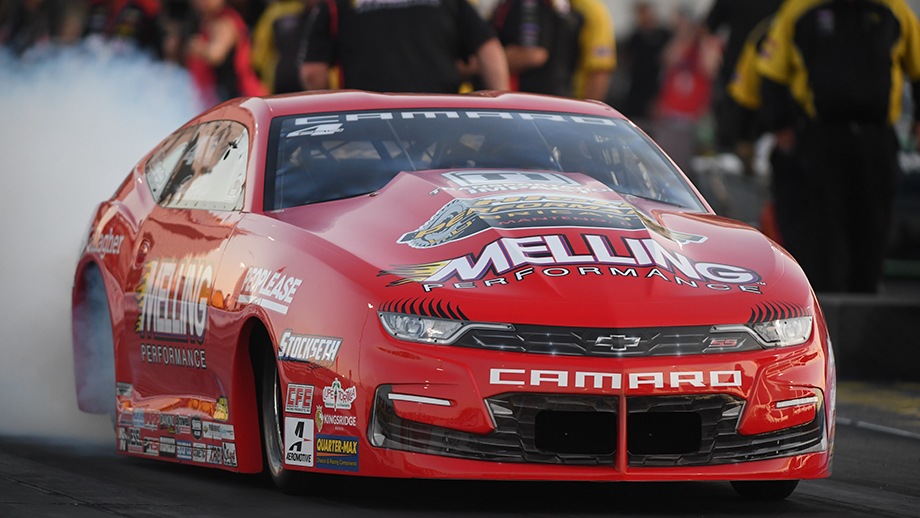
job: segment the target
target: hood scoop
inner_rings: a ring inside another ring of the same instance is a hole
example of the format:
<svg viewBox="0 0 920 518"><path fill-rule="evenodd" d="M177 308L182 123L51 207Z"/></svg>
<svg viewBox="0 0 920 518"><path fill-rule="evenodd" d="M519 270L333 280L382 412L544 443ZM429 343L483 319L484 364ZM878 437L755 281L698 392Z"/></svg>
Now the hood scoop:
<svg viewBox="0 0 920 518"><path fill-rule="evenodd" d="M404 233L397 242L415 248L429 248L464 239L491 229L557 228L562 227L573 228L634 230L647 230L667 239L681 244L702 242L706 237L673 231L663 226L614 193L607 192L605 197L590 196L568 193L535 192L531 193L505 193L473 198L454 198L441 207L429 220L415 230Z"/></svg>

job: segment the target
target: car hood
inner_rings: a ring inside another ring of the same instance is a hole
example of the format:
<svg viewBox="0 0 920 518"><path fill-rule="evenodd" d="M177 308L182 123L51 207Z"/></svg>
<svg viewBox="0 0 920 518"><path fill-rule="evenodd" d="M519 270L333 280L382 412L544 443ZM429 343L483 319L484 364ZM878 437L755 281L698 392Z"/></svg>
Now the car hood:
<svg viewBox="0 0 920 518"><path fill-rule="evenodd" d="M803 272L784 251L754 228L732 220L618 193L588 176L516 171L429 171L400 174L381 191L364 196L279 211L275 216L309 233L323 246L334 249L350 259L330 265L375 292L379 308L437 316L475 320L613 327L741 323L810 312L813 298Z"/></svg>

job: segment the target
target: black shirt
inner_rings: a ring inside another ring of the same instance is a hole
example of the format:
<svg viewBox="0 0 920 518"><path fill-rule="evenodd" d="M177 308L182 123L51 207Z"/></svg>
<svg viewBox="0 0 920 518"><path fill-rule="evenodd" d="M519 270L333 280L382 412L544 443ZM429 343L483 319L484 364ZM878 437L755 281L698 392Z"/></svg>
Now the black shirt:
<svg viewBox="0 0 920 518"><path fill-rule="evenodd" d="M719 74L721 84L728 84L735 69L737 60L749 34L759 22L776 12L783 0L716 0L707 16L706 25L710 32L714 33L725 27L729 32L728 39L725 46L722 63Z"/></svg>
<svg viewBox="0 0 920 518"><path fill-rule="evenodd" d="M572 96L572 80L579 56L579 45L578 38L583 22L579 14L570 9L565 13L553 7L552 3L545 0L503 0L496 9L493 18L493 24L503 45L537 46L547 49L549 56L543 66L522 72L517 77L518 91L566 96Z"/></svg>
<svg viewBox="0 0 920 518"><path fill-rule="evenodd" d="M304 50L304 62L321 62L340 67L342 88L387 92L413 92L456 93L462 81L455 62L473 55L495 33L466 0L324 0L315 7L308 25Z"/></svg>

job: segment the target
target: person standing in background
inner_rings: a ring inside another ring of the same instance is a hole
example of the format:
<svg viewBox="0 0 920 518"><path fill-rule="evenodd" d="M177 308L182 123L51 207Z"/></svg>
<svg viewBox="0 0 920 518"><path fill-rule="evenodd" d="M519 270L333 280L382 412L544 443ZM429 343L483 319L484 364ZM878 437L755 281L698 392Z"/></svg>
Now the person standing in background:
<svg viewBox="0 0 920 518"><path fill-rule="evenodd" d="M312 11L306 32L301 69L301 81L308 90L329 88L329 69L338 65L341 87L383 92L412 92L457 93L463 80L457 62L474 56L485 89L509 90L508 66L500 43L493 31L467 0L321 0Z"/></svg>
<svg viewBox="0 0 920 518"><path fill-rule="evenodd" d="M659 23L653 6L645 0L641 0L635 3L635 28L625 45L625 64L630 76L629 85L621 111L634 122L645 130L651 132L650 122L654 103L660 89L662 67L661 62L663 51L671 37L671 32Z"/></svg>
<svg viewBox="0 0 920 518"><path fill-rule="evenodd" d="M163 43L164 35L161 23L161 4L159 0L89 0L84 25L84 38L97 37L109 42L135 47L152 55L157 58L163 58Z"/></svg>
<svg viewBox="0 0 920 518"><path fill-rule="evenodd" d="M800 249L801 235L795 218L802 204L809 203L801 186L802 174L795 159L777 146L772 146L769 157L770 169L769 198L760 213L760 231L789 249ZM763 121L761 93L761 77L757 69L757 60L773 17L771 16L762 21L751 31L737 60L734 74L726 89L726 93L737 108L738 116L738 147L753 147L755 142L766 133Z"/></svg>
<svg viewBox="0 0 920 518"><path fill-rule="evenodd" d="M572 80L578 58L578 37L584 21L579 13L573 10L568 0L549 2L541 0L501 0L493 14L492 21L504 49L511 75L511 90L571 97L573 93Z"/></svg>
<svg viewBox="0 0 920 518"><path fill-rule="evenodd" d="M912 84L915 129L920 117L920 24L904 0L787 0L776 14L758 58L764 118L779 147L796 158L802 175L800 185L807 203L799 205L795 220L803 235L800 249L789 249L801 265L816 292L876 293L882 276L893 200L900 175L899 146L893 125L900 118L905 81Z"/></svg>
<svg viewBox="0 0 920 518"><path fill-rule="evenodd" d="M28 50L37 46L50 44L52 39L53 11L47 0L11 0L0 7L0 46L7 48L15 57L20 57Z"/></svg>
<svg viewBox="0 0 920 518"><path fill-rule="evenodd" d="M702 26L696 21L695 16L687 7L681 7L675 14L674 33L664 50L662 58L663 68L662 85L654 105L652 128L656 141L684 172L693 178L691 159L696 155L698 145L697 132L699 120L709 111L713 81L719 64L720 49L718 41L706 35Z"/></svg>
<svg viewBox="0 0 920 518"><path fill-rule="evenodd" d="M188 42L185 49L185 64L201 93L203 105L210 106L240 96L260 96L269 93L252 69L251 62L249 33L245 23L238 13L226 4L226 0L192 0L193 11L201 18L198 31Z"/></svg>
<svg viewBox="0 0 920 518"><path fill-rule="evenodd" d="M299 48L310 10L316 0L279 0L271 3L260 17L253 30L252 45L252 60L254 68L269 91L274 94L298 92L303 90L299 75Z"/></svg>
<svg viewBox="0 0 920 518"><path fill-rule="evenodd" d="M715 0L708 13L705 24L710 34L725 40L723 47L720 69L713 87L712 106L715 123L717 149L723 152L732 152L737 154L747 166L745 170L750 173L750 164L753 154L752 142L741 138L744 114L743 110L728 93L727 89L737 68L738 60L747 39L750 34L761 21L773 15L783 0Z"/></svg>
<svg viewBox="0 0 920 518"><path fill-rule="evenodd" d="M605 4L600 0L571 0L572 9L579 14L583 21L578 37L579 53L573 80L573 95L578 98L599 100L603 101L607 98L611 76L616 66L616 47L613 20Z"/></svg>
<svg viewBox="0 0 920 518"><path fill-rule="evenodd" d="M272 2L272 0L227 0L229 6L235 10L242 18L248 28L252 29L267 8L267 4Z"/></svg>

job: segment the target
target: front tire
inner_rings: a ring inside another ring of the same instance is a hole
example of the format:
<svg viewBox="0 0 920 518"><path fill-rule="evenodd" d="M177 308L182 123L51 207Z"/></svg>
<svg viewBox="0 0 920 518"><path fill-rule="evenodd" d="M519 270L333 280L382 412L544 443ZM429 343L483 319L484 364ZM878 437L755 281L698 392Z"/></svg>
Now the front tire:
<svg viewBox="0 0 920 518"><path fill-rule="evenodd" d="M280 378L276 364L272 356L266 355L262 363L262 370L260 378L260 418L262 429L264 461L264 466L274 484L284 492L290 494L301 494L306 486L304 482L305 474L285 469L284 460L285 452L284 433L283 396Z"/></svg>
<svg viewBox="0 0 920 518"><path fill-rule="evenodd" d="M773 480L771 481L732 481L731 485L741 497L748 500L765 501L777 501L785 499L793 493L799 482L798 480Z"/></svg>
<svg viewBox="0 0 920 518"><path fill-rule="evenodd" d="M108 414L114 426L116 418L116 393L115 354L112 323L106 290L102 273L96 265L89 265L82 271L72 311L72 330L75 380L78 405L81 411L96 414Z"/></svg>

